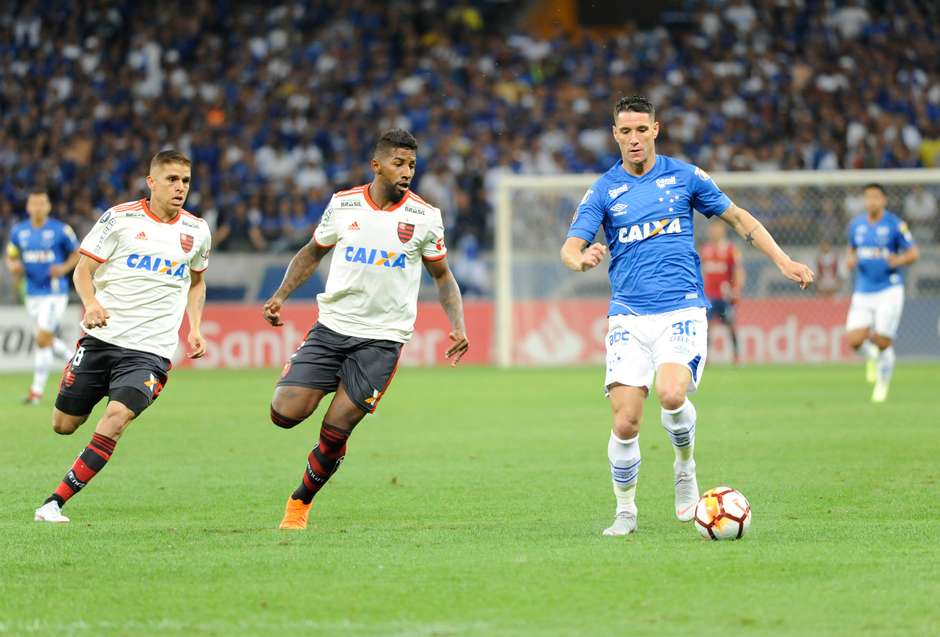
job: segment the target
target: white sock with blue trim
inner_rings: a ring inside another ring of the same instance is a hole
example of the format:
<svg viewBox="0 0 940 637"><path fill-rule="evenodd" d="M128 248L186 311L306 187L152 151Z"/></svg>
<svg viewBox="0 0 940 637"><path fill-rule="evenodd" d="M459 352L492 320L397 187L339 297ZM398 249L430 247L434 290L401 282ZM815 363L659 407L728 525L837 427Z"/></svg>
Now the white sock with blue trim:
<svg viewBox="0 0 940 637"><path fill-rule="evenodd" d="M35 394L43 394L49 373L49 369L53 360L53 352L52 347L41 348L36 347L34 354L34 372L31 390Z"/></svg>
<svg viewBox="0 0 940 637"><path fill-rule="evenodd" d="M612 431L608 446L608 455L611 471L614 492L617 502L617 513L635 510L635 496L641 459L638 435L628 440L620 440Z"/></svg>
<svg viewBox="0 0 940 637"><path fill-rule="evenodd" d="M892 376L896 358L893 346L889 347L879 352L877 370L879 383L889 384Z"/></svg>
<svg viewBox="0 0 940 637"><path fill-rule="evenodd" d="M688 399L678 408L673 410L661 409L661 422L671 440L678 465L681 471L690 468L693 462L696 421L697 414L693 404Z"/></svg>

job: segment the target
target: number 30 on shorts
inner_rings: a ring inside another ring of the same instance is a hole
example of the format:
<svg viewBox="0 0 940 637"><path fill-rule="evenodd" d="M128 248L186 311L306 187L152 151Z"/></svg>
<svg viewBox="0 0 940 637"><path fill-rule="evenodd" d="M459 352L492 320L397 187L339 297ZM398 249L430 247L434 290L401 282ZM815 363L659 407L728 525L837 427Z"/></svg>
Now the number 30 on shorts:
<svg viewBox="0 0 940 637"><path fill-rule="evenodd" d="M673 331L672 336L687 336L692 337L696 336L696 328L694 320L686 320L672 324Z"/></svg>

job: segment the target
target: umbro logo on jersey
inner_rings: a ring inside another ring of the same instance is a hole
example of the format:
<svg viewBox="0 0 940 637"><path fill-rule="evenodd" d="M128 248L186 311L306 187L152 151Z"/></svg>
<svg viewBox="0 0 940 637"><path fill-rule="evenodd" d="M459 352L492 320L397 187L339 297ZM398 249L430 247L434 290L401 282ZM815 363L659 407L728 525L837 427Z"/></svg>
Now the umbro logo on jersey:
<svg viewBox="0 0 940 637"><path fill-rule="evenodd" d="M135 253L128 256L125 264L130 268L147 270L154 273L161 274L165 274L173 277L182 278L186 275L186 264L179 261L175 261L157 256L145 255L140 255Z"/></svg>
<svg viewBox="0 0 940 637"><path fill-rule="evenodd" d="M346 230L351 231L356 231L360 230L360 228L357 222L358 221L353 221Z"/></svg>
<svg viewBox="0 0 940 637"><path fill-rule="evenodd" d="M388 252L384 250L370 249L361 247L349 246L345 250L345 260L348 262L379 266L390 268L404 269L406 264L406 255L393 252Z"/></svg>
<svg viewBox="0 0 940 637"><path fill-rule="evenodd" d="M613 216L621 216L627 212L628 205L623 203L618 203L620 204L616 204L609 209L613 212Z"/></svg>
<svg viewBox="0 0 940 637"><path fill-rule="evenodd" d="M138 240L146 240L147 238L146 234L142 231L137 234L135 238Z"/></svg>
<svg viewBox="0 0 940 637"><path fill-rule="evenodd" d="M680 218L670 219L666 218L658 221L642 223L620 228L619 235L619 242L627 244L647 239L654 236L664 234L677 234L682 232L681 222Z"/></svg>

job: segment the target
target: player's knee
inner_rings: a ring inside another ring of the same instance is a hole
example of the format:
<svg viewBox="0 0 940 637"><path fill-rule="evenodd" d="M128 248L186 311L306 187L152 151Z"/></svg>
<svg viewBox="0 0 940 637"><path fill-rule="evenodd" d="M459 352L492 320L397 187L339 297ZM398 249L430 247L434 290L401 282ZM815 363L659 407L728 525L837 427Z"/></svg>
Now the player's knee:
<svg viewBox="0 0 940 637"><path fill-rule="evenodd" d="M662 408L669 410L679 409L685 403L686 397L686 389L676 384L666 384L657 388L658 397Z"/></svg>
<svg viewBox="0 0 940 637"><path fill-rule="evenodd" d="M50 332L43 330L38 330L35 337L36 343L37 348L46 348L52 346L54 341L54 334Z"/></svg>
<svg viewBox="0 0 940 637"><path fill-rule="evenodd" d="M847 344L854 349L857 349L861 347L867 339L867 335L863 332L849 332L846 336Z"/></svg>
<svg viewBox="0 0 940 637"><path fill-rule="evenodd" d="M305 418L295 418L284 414L275 408L273 403L270 408L270 418L273 424L284 429L289 429L294 427L302 422Z"/></svg>
<svg viewBox="0 0 940 637"><path fill-rule="evenodd" d="M872 342L881 350L885 350L892 345L892 339L888 337L876 334L871 337Z"/></svg>
<svg viewBox="0 0 940 637"><path fill-rule="evenodd" d="M614 413L613 426L612 428L615 435L622 440L628 440L633 438L639 433L640 423L640 417L637 413L627 410L623 410Z"/></svg>
<svg viewBox="0 0 940 637"><path fill-rule="evenodd" d="M52 423L53 430L56 434L63 435L69 435L73 433L78 429L80 425L84 423L88 416L81 417L69 415L59 411L55 410L53 414Z"/></svg>

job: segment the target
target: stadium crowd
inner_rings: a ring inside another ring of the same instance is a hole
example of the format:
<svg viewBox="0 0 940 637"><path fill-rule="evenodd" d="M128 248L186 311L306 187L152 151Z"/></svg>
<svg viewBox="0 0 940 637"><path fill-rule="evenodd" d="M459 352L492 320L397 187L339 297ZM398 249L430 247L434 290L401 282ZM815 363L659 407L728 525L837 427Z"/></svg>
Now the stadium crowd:
<svg viewBox="0 0 940 637"><path fill-rule="evenodd" d="M187 207L206 218L214 229L217 250L291 251L307 239L333 189L367 182L371 146L380 130L398 125L413 130L420 143L417 191L444 211L452 243L488 244L494 182L506 172L540 174L605 170L618 158L610 138L610 106L617 95L644 91L657 105L664 125L658 151L691 160L710 170L889 168L940 165L940 17L931 3L782 0L715 2L689 1L670 13L670 26L643 30L631 25L590 37L560 31L542 39L526 34L518 3L495 0L459 3L436 0L390 3L368 0L256 3L200 0L165 11L165 4L116 0L78 3L65 0L7 2L0 18L0 233L22 214L28 188L40 182L50 187L55 211L83 235L108 205L142 196L147 161L160 147L175 146L194 159L194 183ZM820 211L805 205L797 222L805 223Z"/></svg>

